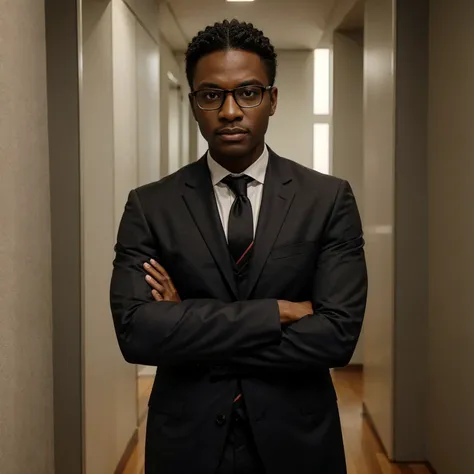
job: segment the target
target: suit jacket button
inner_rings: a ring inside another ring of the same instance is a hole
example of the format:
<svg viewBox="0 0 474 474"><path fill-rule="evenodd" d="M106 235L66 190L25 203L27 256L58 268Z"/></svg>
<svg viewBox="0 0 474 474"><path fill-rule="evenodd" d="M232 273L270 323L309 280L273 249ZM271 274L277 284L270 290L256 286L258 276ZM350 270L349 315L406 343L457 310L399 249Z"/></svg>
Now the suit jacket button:
<svg viewBox="0 0 474 474"><path fill-rule="evenodd" d="M223 414L218 414L216 418L216 424L219 426L224 426L226 423L226 416Z"/></svg>

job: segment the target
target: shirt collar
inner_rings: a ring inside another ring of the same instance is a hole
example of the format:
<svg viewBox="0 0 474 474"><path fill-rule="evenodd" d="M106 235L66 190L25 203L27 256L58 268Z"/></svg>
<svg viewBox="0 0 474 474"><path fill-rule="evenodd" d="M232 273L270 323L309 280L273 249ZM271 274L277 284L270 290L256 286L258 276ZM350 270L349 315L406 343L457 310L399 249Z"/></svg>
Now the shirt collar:
<svg viewBox="0 0 474 474"><path fill-rule="evenodd" d="M264 185L266 171L269 159L269 152L267 147L265 144L264 151L257 161L256 161L242 173L236 174L231 173L213 159L209 150L207 154L207 161L211 176L213 186L215 186L221 182L224 178L230 175L234 176L247 175L259 183Z"/></svg>

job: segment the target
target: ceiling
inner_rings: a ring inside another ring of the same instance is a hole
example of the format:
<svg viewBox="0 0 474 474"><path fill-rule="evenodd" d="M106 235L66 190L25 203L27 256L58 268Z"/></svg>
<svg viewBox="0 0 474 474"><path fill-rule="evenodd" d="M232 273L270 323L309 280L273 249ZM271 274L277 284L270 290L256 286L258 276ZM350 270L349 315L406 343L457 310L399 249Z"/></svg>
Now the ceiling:
<svg viewBox="0 0 474 474"><path fill-rule="evenodd" d="M311 50L317 47L323 35L330 17L338 0L257 0L253 2L237 3L231 3L224 0L163 0L159 3L160 13L159 17L161 33L173 50L181 52L186 50L188 44L196 34L207 26L216 22L236 18L242 21L251 22L268 36L278 50Z"/></svg>

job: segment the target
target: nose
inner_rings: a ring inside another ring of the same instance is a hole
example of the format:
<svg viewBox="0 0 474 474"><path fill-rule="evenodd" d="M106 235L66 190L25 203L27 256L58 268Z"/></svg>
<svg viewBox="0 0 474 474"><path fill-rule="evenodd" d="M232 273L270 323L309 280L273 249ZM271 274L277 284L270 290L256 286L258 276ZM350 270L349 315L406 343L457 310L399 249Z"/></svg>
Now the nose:
<svg viewBox="0 0 474 474"><path fill-rule="evenodd" d="M236 102L232 94L233 93L227 93L223 106L220 110L219 115L220 119L225 121L232 122L240 119L244 116L242 110Z"/></svg>

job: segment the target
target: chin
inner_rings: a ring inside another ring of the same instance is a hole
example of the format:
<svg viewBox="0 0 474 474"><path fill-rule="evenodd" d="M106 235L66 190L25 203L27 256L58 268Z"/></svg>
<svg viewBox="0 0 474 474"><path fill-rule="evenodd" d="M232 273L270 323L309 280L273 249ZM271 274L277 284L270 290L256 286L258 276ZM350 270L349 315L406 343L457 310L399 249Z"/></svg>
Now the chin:
<svg viewBox="0 0 474 474"><path fill-rule="evenodd" d="M238 143L229 143L225 144L219 144L219 146L213 147L211 148L211 152L217 153L222 156L226 156L238 158L242 156L246 156L251 153L253 149L246 144Z"/></svg>

